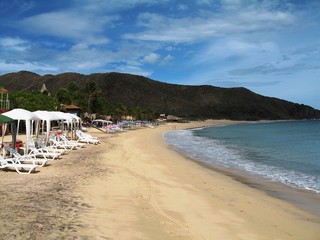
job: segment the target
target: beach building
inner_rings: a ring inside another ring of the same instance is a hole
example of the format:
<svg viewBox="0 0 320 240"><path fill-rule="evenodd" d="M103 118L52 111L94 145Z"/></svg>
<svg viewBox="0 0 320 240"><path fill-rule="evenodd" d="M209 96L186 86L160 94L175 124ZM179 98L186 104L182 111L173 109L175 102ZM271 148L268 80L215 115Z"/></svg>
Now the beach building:
<svg viewBox="0 0 320 240"><path fill-rule="evenodd" d="M68 113L70 113L76 116L80 117L81 111L82 109L79 107L75 105L71 105L73 104L66 106L65 107L65 111Z"/></svg>
<svg viewBox="0 0 320 240"><path fill-rule="evenodd" d="M168 115L166 118L167 121L170 122L168 121L173 122L178 122L182 120L182 119L183 118L172 115Z"/></svg>
<svg viewBox="0 0 320 240"><path fill-rule="evenodd" d="M189 122L189 121L180 117L179 117L172 115L168 115L166 118L167 122L172 122L185 123Z"/></svg>

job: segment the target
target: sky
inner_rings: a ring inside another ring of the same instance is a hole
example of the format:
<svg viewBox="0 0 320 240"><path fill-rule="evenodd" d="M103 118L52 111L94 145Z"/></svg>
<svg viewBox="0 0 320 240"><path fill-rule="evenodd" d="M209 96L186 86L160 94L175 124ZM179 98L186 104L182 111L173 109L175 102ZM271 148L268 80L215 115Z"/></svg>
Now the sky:
<svg viewBox="0 0 320 240"><path fill-rule="evenodd" d="M0 75L25 70L42 75L75 72L84 74L114 72L120 72L140 75L162 82L186 85L209 85L221 87L244 87L261 95L279 98L320 109L320 0L104 0L57 0L53 1L33 0L0 0Z"/></svg>

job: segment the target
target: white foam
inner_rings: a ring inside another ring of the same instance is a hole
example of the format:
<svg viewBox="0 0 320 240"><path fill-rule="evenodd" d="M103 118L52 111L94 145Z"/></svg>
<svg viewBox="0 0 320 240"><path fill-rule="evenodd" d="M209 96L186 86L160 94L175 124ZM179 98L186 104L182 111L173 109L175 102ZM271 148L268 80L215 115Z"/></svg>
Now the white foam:
<svg viewBox="0 0 320 240"><path fill-rule="evenodd" d="M193 135L192 130L179 130L181 131L166 132L163 139L175 149L180 151L192 158L196 160L210 164L216 164L228 168L243 170L255 175L261 176L272 181L280 182L293 187L311 190L320 194L320 177L309 176L309 175L296 171L285 169L281 167L271 166L251 161L246 156L237 146L227 146L218 140L201 137Z"/></svg>

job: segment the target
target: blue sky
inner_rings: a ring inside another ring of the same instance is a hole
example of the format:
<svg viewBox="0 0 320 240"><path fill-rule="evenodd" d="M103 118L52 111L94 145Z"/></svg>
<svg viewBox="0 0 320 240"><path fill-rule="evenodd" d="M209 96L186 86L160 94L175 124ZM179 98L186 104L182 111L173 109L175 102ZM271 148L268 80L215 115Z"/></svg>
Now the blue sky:
<svg viewBox="0 0 320 240"><path fill-rule="evenodd" d="M245 87L257 93L308 105L320 109L320 0L193 0L66 0L45 1L41 0L0 0L0 74L25 70L35 72L41 75L68 72L76 72L85 74L110 72L114 71L142 75L163 82L190 85L210 85L222 87Z"/></svg>

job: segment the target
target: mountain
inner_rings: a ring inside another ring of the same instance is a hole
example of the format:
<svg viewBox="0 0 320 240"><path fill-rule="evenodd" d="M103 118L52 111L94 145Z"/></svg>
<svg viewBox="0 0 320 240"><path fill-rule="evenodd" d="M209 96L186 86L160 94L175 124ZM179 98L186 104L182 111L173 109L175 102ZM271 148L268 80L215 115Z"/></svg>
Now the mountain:
<svg viewBox="0 0 320 240"><path fill-rule="evenodd" d="M175 115L188 118L208 118L221 119L223 118L243 120L272 119L309 119L320 118L320 111L306 105L294 103L280 99L262 96L255 93L245 88L223 88L206 85L200 86L193 86L170 84L157 81L141 76L111 72L112 73L98 73L89 75L85 75L76 73L66 73L55 75L47 75L41 76L32 72L22 71L21 72L5 74L0 76L0 85L12 92L26 90L40 90L44 82L50 94L54 94L61 87L67 88L70 83L73 82L82 87L87 80L93 80L101 87L103 96L109 104L115 104L121 103L129 108L138 106L143 107L147 107L155 112Z"/></svg>

